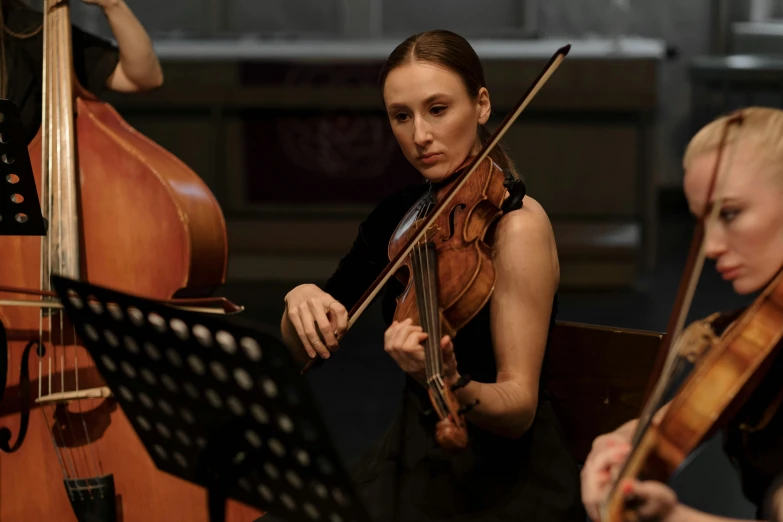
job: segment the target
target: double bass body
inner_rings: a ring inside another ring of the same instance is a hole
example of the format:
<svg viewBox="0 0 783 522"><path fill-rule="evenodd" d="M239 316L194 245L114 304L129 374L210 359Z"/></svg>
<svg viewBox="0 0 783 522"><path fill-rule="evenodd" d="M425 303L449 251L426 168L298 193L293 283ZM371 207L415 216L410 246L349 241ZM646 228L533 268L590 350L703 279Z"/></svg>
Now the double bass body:
<svg viewBox="0 0 783 522"><path fill-rule="evenodd" d="M112 475L116 494L116 520L126 522L157 520L183 520L200 522L208 520L206 490L158 470L126 418L112 398L89 399L44 406L33 403L40 386L43 392L75 389L77 373L79 389L104 386L87 353L59 333L59 315L54 315L51 325L38 308L17 306L0 306L0 318L8 333L8 383L0 408L0 426L11 430L11 445L19 435L24 398L30 412L26 436L15 453L0 453L0 521L43 520L77 521L63 482L66 476L83 479ZM199 177L177 158L132 128L108 105L81 91L77 85L73 96L77 206L79 277L89 282L154 299L169 299L175 296L204 294L224 282L227 262L227 241L224 217L215 198ZM42 242L40 237L0 237L0 286L34 289L41 287L42 268L48 261L42 258ZM56 190L45 186L41 159L47 154L43 128L28 147L39 191ZM31 397L20 397L20 373L25 345L40 338L44 344L43 358L33 350L28 363ZM252 521L262 513L229 500L227 521Z"/></svg>

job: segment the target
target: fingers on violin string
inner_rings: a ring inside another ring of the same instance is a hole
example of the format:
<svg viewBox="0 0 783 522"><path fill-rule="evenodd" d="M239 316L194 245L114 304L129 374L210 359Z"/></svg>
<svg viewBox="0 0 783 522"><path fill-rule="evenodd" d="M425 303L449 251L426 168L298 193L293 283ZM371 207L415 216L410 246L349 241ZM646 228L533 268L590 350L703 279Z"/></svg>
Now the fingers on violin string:
<svg viewBox="0 0 783 522"><path fill-rule="evenodd" d="M448 336L445 336L441 341L442 357L445 363L453 362L456 363L453 344Z"/></svg>
<svg viewBox="0 0 783 522"><path fill-rule="evenodd" d="M410 336L413 332L420 332L422 331L421 327L410 324L407 320L398 324L396 330L390 340L391 348L399 350L404 348L405 344L407 343Z"/></svg>
<svg viewBox="0 0 783 522"><path fill-rule="evenodd" d="M384 342L384 347L387 352L396 351L402 344L406 330L405 326L400 323L395 323L386 332Z"/></svg>
<svg viewBox="0 0 783 522"><path fill-rule="evenodd" d="M419 359L423 360L424 356L424 352L421 348L421 344L427 339L428 335L422 331L421 327L412 327L416 330L409 331L407 336L404 340L401 347L403 351L415 356L415 359Z"/></svg>
<svg viewBox="0 0 783 522"><path fill-rule="evenodd" d="M596 455L592 465L597 470L610 470L619 466L624 462L628 455L629 449L623 445L618 447L608 448L604 450L599 454Z"/></svg>
<svg viewBox="0 0 783 522"><path fill-rule="evenodd" d="M390 347L390 341L394 334L397 328L397 322L393 321L391 325L385 330L384 335L384 349L388 351Z"/></svg>
<svg viewBox="0 0 783 522"><path fill-rule="evenodd" d="M595 451L599 450L605 446L610 446L614 445L614 434L610 433L604 433L606 434L600 435L593 440L593 444L590 452L591 456ZM588 457L590 458L589 454Z"/></svg>
<svg viewBox="0 0 783 522"><path fill-rule="evenodd" d="M594 451L599 451L607 447L619 446L625 444L630 443L615 432L610 433L604 434L598 437L593 441L591 453Z"/></svg>
<svg viewBox="0 0 783 522"><path fill-rule="evenodd" d="M590 462L586 461L581 473L583 494L589 500L595 502L600 502L610 481L612 473L619 471L619 466L626 457L627 452L617 449L605 450L596 454Z"/></svg>
<svg viewBox="0 0 783 522"><path fill-rule="evenodd" d="M451 337L447 335L444 335L441 339L441 348L445 350L449 350L453 349L453 345Z"/></svg>

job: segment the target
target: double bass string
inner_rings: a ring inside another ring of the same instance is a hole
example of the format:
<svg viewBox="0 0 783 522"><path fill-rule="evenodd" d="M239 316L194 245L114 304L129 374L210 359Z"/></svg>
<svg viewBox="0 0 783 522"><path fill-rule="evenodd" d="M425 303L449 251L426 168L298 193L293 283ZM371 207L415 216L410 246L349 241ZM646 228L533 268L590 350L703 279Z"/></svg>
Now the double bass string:
<svg viewBox="0 0 783 522"><path fill-rule="evenodd" d="M52 59L50 51L51 27L43 31L44 49L44 60L42 88L43 92L42 123L43 130L42 135L42 170L41 197L44 214L50 226L52 214L52 197L53 189L51 176L52 168L52 142L53 122L51 106L51 99L52 86L47 65ZM48 420L45 405L41 405L41 413L50 435L64 478L69 478L73 473L75 465L70 454L64 456L55 438L56 434ZM42 289L46 288L52 264L51 253L51 235L47 229L47 234L41 238L41 263L40 285ZM43 329L44 315L48 309L42 307L39 317L39 349L45 349ZM43 358L39 357L38 361L39 365L38 378L39 385L38 396L43 396ZM47 353L48 371L48 393L52 392L52 353ZM48 0L44 1L44 26L51 26ZM51 319L49 323L51 333Z"/></svg>
<svg viewBox="0 0 783 522"><path fill-rule="evenodd" d="M59 195L65 201L65 205L60 204L61 242L59 248L60 273L77 279L79 275L79 252L78 215L76 204L77 175L74 156L75 152L75 144L73 136L74 120L72 82L72 55L70 18L68 4L62 1L56 8L55 16L58 32L56 49L59 53L57 65L61 95L59 99L60 111L60 124L58 128L60 153L58 182L63 188ZM92 443L83 413L81 398L75 400L85 437L87 448L81 445L84 460L91 476L99 475L97 470L102 468L97 450ZM73 341L74 381L78 392L79 355L74 334ZM62 351L67 352L64 336L64 312L59 312L61 327L60 332ZM76 436L69 413L66 407L66 414L72 437ZM65 363L61 369L64 377Z"/></svg>
<svg viewBox="0 0 783 522"><path fill-rule="evenodd" d="M57 124L53 101L57 96L57 78L52 78L50 64L55 63L55 57L53 53L52 36L57 41L51 2L44 0L44 29L43 108L46 130L43 134L45 141L43 145L44 160L42 166L42 174L46 179L41 185L47 189L44 201L48 223L45 247L42 243L42 261L44 269L41 279L42 289L48 289L53 266L53 227L59 232L59 223L53 223L55 198L55 190L53 177L56 167L54 145L60 138L56 134ZM65 478L76 476L77 468L70 448L63 450L59 448L67 448L60 432L54 428L56 421L56 408L50 404L49 406L53 419L51 427L46 412L45 404L40 407L52 439ZM52 309L42 308L41 320L43 324L43 313L47 315L48 325L47 339L43 340L43 326L40 327L40 345L44 350L47 343L52 350L47 353L48 365L48 395L53 392L52 376L56 373L57 361L57 349L52 341ZM39 361L39 383L43 380L40 374L40 358ZM55 439L59 435L59 440Z"/></svg>
<svg viewBox="0 0 783 522"><path fill-rule="evenodd" d="M44 141L42 145L42 203L49 227L46 234L41 241L41 289L48 289L53 263L53 224L59 236L60 221L53 223L53 219L62 215L54 211L55 197L56 193L52 176L57 172L58 184L61 177L57 170L59 162L55 162L55 138L59 146L60 137L56 131L60 128L58 115L55 111L53 101L60 97L58 88L60 83L57 78L61 76L60 70L55 69L53 78L51 64L56 64L56 56L53 51L52 36L57 43L56 18L49 0L44 1L44 36L43 99L43 134ZM50 404L49 408L53 417L53 425L48 422L46 404L41 404L41 411L52 441L64 478L70 478L77 475L77 468L71 449L66 445L61 432L54 428L56 421L56 407ZM57 348L52 342L52 309L42 308L39 318L39 347L45 349L43 329L43 313L47 315L49 329L46 336L49 345L55 353L49 352L47 357L48 369L48 395L53 392L52 376L56 373L57 359ZM43 379L42 358L39 356L39 397L42 397L42 385ZM64 354L60 357L64 364ZM61 378L61 391L63 386Z"/></svg>
<svg viewBox="0 0 783 522"><path fill-rule="evenodd" d="M65 185L67 208L64 217L69 225L65 230L66 244L65 252L71 264L69 271L66 266L64 272L74 278L79 272L79 257L78 210L76 206L77 174L75 162L74 117L71 74L73 70L71 46L71 31L69 11L66 3L62 3L58 10L58 20L61 33L57 48L60 53L59 67L63 91L63 123L61 127L65 143L63 163L67 176ZM83 412L81 399L77 397L76 402L89 453L88 463L91 476L102 474L102 464L98 450L92 442ZM78 391L79 353L76 347L75 329L73 329L74 375L75 390ZM64 320L64 311L59 312L62 324Z"/></svg>

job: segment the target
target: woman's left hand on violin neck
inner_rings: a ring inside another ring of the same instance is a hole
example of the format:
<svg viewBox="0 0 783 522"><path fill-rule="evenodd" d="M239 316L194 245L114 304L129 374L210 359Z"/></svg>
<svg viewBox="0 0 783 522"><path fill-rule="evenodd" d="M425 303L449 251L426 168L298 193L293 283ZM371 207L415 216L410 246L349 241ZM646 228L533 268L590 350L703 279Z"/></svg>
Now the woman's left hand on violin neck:
<svg viewBox="0 0 783 522"><path fill-rule="evenodd" d="M411 318L400 322L394 321L384 334L384 349L395 361L401 369L410 375L421 384L426 387L425 349L423 345L428 336L419 325L413 325ZM453 350L453 344L449 336L443 336L440 343L442 360L442 376L447 386L455 383L459 378L457 371L457 365Z"/></svg>

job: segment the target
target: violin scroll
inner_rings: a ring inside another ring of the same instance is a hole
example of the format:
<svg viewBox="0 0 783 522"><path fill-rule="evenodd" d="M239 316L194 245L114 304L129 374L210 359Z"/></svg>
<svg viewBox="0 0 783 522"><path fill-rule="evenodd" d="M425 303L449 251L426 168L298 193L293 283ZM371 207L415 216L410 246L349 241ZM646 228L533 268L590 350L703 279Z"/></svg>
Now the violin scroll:
<svg viewBox="0 0 783 522"><path fill-rule="evenodd" d="M469 378L460 377L458 381L450 386L430 387L429 394L431 402L436 409L440 418L436 426L435 440L440 446L451 451L456 451L466 448L468 440L467 427L464 415L480 402L476 400L471 404L462 405L452 391L464 386L469 382Z"/></svg>
<svg viewBox="0 0 783 522"><path fill-rule="evenodd" d="M456 451L464 449L467 445L468 440L466 426L457 426L450 418L446 418L439 421L436 427L435 437L438 445L450 451Z"/></svg>

